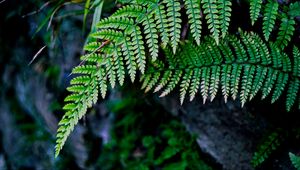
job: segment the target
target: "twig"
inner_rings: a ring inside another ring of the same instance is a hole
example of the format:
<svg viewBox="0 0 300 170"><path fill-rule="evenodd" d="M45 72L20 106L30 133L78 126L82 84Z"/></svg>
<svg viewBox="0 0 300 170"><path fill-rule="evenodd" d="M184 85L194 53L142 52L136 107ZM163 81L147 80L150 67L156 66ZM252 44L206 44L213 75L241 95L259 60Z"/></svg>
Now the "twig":
<svg viewBox="0 0 300 170"><path fill-rule="evenodd" d="M29 63L28 66L32 64L33 62L41 52L45 49L46 45L44 46L37 52Z"/></svg>

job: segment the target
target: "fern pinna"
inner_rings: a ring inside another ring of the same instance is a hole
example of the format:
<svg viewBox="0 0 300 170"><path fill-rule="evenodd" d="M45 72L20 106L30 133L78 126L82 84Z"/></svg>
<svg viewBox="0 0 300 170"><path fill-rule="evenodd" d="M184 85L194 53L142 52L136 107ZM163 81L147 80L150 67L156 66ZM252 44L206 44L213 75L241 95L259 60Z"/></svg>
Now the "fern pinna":
<svg viewBox="0 0 300 170"><path fill-rule="evenodd" d="M181 104L188 93L191 101L200 90L204 102L208 99L212 100L218 94L220 84L222 93L226 101L230 95L234 100L239 95L243 105L250 100L261 90L263 99L273 91L272 102L274 102L281 96L284 89L288 89L287 102L287 110L290 110L296 100L299 87L299 50L294 46L294 58L292 64L288 56L282 50L289 42L293 31L292 14L286 14L290 16L280 28L280 35L274 44L267 44L254 33L243 34L239 37L235 36L228 36L228 31L230 19L232 2L228 0L201 0L184 0L182 4L180 0L136 0L127 5L123 6L108 18L102 19L97 25L97 31L89 36L94 40L85 46L86 55L82 57L82 64L73 69L72 73L78 76L71 81L71 85L67 90L73 93L64 99L67 103L64 108L66 112L59 124L56 143L56 157L58 155L74 127L87 111L98 99L98 92L104 99L109 85L114 88L118 82L122 86L127 74L133 83L136 78L136 74L141 73L143 82L142 87L146 91L153 89L157 92L162 90L161 96L165 96L178 86L180 90L180 98ZM188 18L189 32L194 42L182 42L182 14L183 10ZM203 19L206 21L210 36L201 36ZM273 29L272 22L263 25L269 32ZM160 48L164 51L165 59L159 58Z"/></svg>

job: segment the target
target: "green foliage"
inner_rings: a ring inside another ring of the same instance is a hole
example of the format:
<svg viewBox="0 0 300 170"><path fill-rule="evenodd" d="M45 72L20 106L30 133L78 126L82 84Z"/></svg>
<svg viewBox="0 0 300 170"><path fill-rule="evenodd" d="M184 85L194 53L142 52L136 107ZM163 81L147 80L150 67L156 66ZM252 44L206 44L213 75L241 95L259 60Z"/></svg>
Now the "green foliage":
<svg viewBox="0 0 300 170"><path fill-rule="evenodd" d="M263 140L261 144L257 147L257 151L254 154L251 162L254 167L256 167L263 163L280 145L281 144L280 133L277 131L275 131L268 135L268 137L264 140Z"/></svg>
<svg viewBox="0 0 300 170"><path fill-rule="evenodd" d="M264 5L262 0L250 0L250 16L252 25L255 25L254 24L259 17L262 8L264 9L263 16L263 26L262 28L264 37L268 41L272 31L274 30L276 19L280 19L281 21L278 34L276 37L276 41L275 44L283 49L287 46L289 41L291 41L291 38L295 30L295 24L296 24L294 19L296 16L300 16L299 12L300 10L300 2L290 3L289 7L285 6L282 6L283 10L283 12L281 8L281 7L277 1L272 0L268 0L266 4L265 3Z"/></svg>
<svg viewBox="0 0 300 170"><path fill-rule="evenodd" d="M266 6L265 11L264 17L263 20L263 32L266 40L268 40L272 30L273 30L275 24L276 16L278 12L279 3L278 5L277 1L270 0Z"/></svg>
<svg viewBox="0 0 300 170"><path fill-rule="evenodd" d="M160 107L149 106L140 100L135 96L131 95L123 99L115 101L109 104L115 115L114 125L111 130L111 138L110 142L105 144L98 159L97 163L102 170L115 169L158 169L171 170L175 169L186 170L200 169L205 170L212 170L212 168L203 161L199 152L199 149L194 137L189 134L181 123L169 114L164 112ZM155 120L156 124L152 124Z"/></svg>
<svg viewBox="0 0 300 170"><path fill-rule="evenodd" d="M297 94L299 90L299 50L295 46L293 52L294 58L291 62L288 54L282 51L288 44L293 34L295 26L294 18L297 14L298 3L291 4L279 17L282 21L277 38L276 43L265 42L255 33L243 33L239 36L228 35L227 31L229 27L232 4L230 0L202 0L200 5L199 0L186 0L182 2L178 0L137 0L132 2L123 1L124 5L109 17L101 20L97 25L97 31L91 34L92 41L85 46L86 55L82 57L82 64L74 69L71 73L79 75L71 81L71 85L68 89L72 94L67 97L65 107L66 113L60 122L57 135L56 156L58 155L68 136L78 121L98 99L98 91L104 99L109 85L114 88L118 83L122 86L127 74L133 83L137 75L141 75L142 87L147 92L153 89L157 92L161 91L161 96L165 96L178 87L180 92L180 100L182 104L187 94L192 101L199 90L203 98L203 104L208 99L212 101L218 93L220 87L226 102L230 96L235 100L239 95L242 105L254 98L258 92L262 92L262 100L273 92L271 101L275 102L283 93L287 89L286 105L288 112L297 100ZM270 0L265 7L260 0L250 0L250 14L253 25L259 15L262 5L264 9L263 34L268 41L277 17L277 11L279 4ZM183 42L179 40L186 35L182 32L183 24L188 24L189 32L197 46L190 42ZM201 7L208 26L209 36L201 36L201 22ZM183 21L182 11L187 14L188 21ZM165 53L160 53L160 47Z"/></svg>
<svg viewBox="0 0 300 170"><path fill-rule="evenodd" d="M264 1L260 0L250 0L250 12L251 24L254 25L254 24L258 18L259 16L260 11L262 6L262 2Z"/></svg>
<svg viewBox="0 0 300 170"><path fill-rule="evenodd" d="M294 154L290 152L289 151L289 155L291 162L296 169L299 170L300 170L300 157L295 155L296 154Z"/></svg>
<svg viewBox="0 0 300 170"><path fill-rule="evenodd" d="M199 46L195 46L188 42L181 45L175 61L168 60L168 63L162 65L150 67L142 78L145 84L150 81L156 82L156 85L150 85L155 89L154 92L158 92L159 90L163 89L160 96L164 96L171 92L177 85L180 87L180 100L182 104L188 90L191 101L193 99L199 88L204 102L209 98L213 100L219 89L219 83L226 101L230 94L234 99L240 90L240 98L243 106L248 101L254 98L259 90L264 98L270 94L273 89L272 102L275 102L281 95L284 90L288 85L287 106L288 111L296 100L296 96L299 90L299 77L300 73L298 69L299 51L295 46L294 51L294 60L293 71L291 62L285 53L280 52L276 46L263 43L259 36L253 33L245 34L243 32L240 38L231 36L224 39L219 46L209 38ZM228 52L230 49L225 48L232 48L236 50ZM160 80L157 75L163 75ZM239 43L241 48L237 48Z"/></svg>

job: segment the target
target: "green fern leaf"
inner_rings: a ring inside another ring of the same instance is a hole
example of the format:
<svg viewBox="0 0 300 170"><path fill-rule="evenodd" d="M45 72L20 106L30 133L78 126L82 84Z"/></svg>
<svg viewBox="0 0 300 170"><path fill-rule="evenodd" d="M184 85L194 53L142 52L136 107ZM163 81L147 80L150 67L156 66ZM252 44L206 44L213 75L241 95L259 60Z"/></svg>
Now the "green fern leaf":
<svg viewBox="0 0 300 170"><path fill-rule="evenodd" d="M299 77L300 73L300 65L299 67L300 63L300 54L299 49L295 46L294 45L293 52L294 63L293 68L293 75Z"/></svg>
<svg viewBox="0 0 300 170"><path fill-rule="evenodd" d="M278 76L278 77L275 89L274 88L274 92L273 94L271 103L274 103L281 95L288 81L288 74L284 73L280 73Z"/></svg>
<svg viewBox="0 0 300 170"><path fill-rule="evenodd" d="M125 34L130 35L131 35L131 41L128 42L129 45L130 43L130 51L132 51L133 56L137 56L135 58L136 63L137 61L137 66L138 68L141 72L143 74L145 70L146 60L145 52L144 47L144 43L142 39L143 38L141 34L140 28L137 26L131 26L133 27L129 27L126 31L125 29Z"/></svg>
<svg viewBox="0 0 300 170"><path fill-rule="evenodd" d="M240 96L242 104L242 108L248 99L248 97L250 93L251 88L254 75L255 71L255 67L253 66L245 65L244 68L244 74L242 78L241 92Z"/></svg>
<svg viewBox="0 0 300 170"><path fill-rule="evenodd" d="M240 63L248 61L248 58L247 53L242 44L236 37L230 36L229 38L229 42L234 49L235 53L236 53L237 61L238 62L242 62Z"/></svg>
<svg viewBox="0 0 300 170"><path fill-rule="evenodd" d="M121 54L121 49L116 47L115 45L114 48L113 46L114 51L112 55L114 62L115 60L114 64L113 69L116 71L118 80L120 85L122 86L124 84L125 76L125 69L123 59L123 57L121 57L122 53Z"/></svg>
<svg viewBox="0 0 300 170"><path fill-rule="evenodd" d="M299 1L297 2L291 3L289 7L288 15L293 18L299 16L300 16L300 2Z"/></svg>
<svg viewBox="0 0 300 170"><path fill-rule="evenodd" d="M203 103L204 105L208 97L208 94L210 82L210 77L211 73L210 75L211 70L210 68L204 67L202 71L201 89L200 92L201 90L201 94L203 98Z"/></svg>
<svg viewBox="0 0 300 170"><path fill-rule="evenodd" d="M224 65L222 69L221 81L222 87L222 93L224 97L225 103L227 103L227 100L230 93L230 77L232 69L232 66L230 65Z"/></svg>
<svg viewBox="0 0 300 170"><path fill-rule="evenodd" d="M218 8L217 5L217 1L215 0L202 0L204 11L204 12L206 15L205 19L206 18L208 26L209 29L212 34L212 36L215 40L218 46L219 42L219 38L220 30L219 31L220 26L220 22L218 14L219 14Z"/></svg>
<svg viewBox="0 0 300 170"><path fill-rule="evenodd" d="M156 24L154 20L151 16L146 15L143 22L144 28L144 34L146 34L145 39L146 37L146 42L148 46L151 57L154 62L157 59L158 55L158 48L159 50L158 43L158 37L157 33Z"/></svg>
<svg viewBox="0 0 300 170"><path fill-rule="evenodd" d="M184 0L184 4L185 3L188 16L189 20L190 27L191 33L192 34L195 41L196 41L197 45L200 45L201 30L202 28L201 23L201 19L200 2L197 0Z"/></svg>
<svg viewBox="0 0 300 170"><path fill-rule="evenodd" d="M182 72L181 70L177 70L173 75L173 76L170 80L170 81L167 86L165 90L161 93L160 97L163 97L169 94L176 86L179 82L181 78Z"/></svg>
<svg viewBox="0 0 300 170"><path fill-rule="evenodd" d="M145 88L145 92L148 92L149 91L155 86L159 79L160 75L160 73L158 72L154 74L154 75L147 85L146 90Z"/></svg>
<svg viewBox="0 0 300 170"><path fill-rule="evenodd" d="M239 84L242 71L242 66L240 65L234 64L233 67L232 71L230 85L231 83L231 91L232 97L235 101L236 97L237 97Z"/></svg>
<svg viewBox="0 0 300 170"><path fill-rule="evenodd" d="M295 23L296 24L293 18L284 18L286 17L282 18L278 34L275 44L282 49L284 49L288 44L290 40L291 42L291 38L295 30L294 25L295 27Z"/></svg>
<svg viewBox="0 0 300 170"><path fill-rule="evenodd" d="M269 156L275 150L280 146L281 142L280 136L278 132L276 130L269 135L268 136L262 143L262 144L259 145L257 150L254 154L252 158L251 162L254 167L256 167L263 163Z"/></svg>
<svg viewBox="0 0 300 170"><path fill-rule="evenodd" d="M254 78L252 87L251 92L249 98L249 100L252 100L257 93L261 88L263 84L264 79L267 74L268 69L263 67L258 66L256 69L256 73Z"/></svg>
<svg viewBox="0 0 300 170"><path fill-rule="evenodd" d="M189 88L190 83L192 75L193 75L193 71L191 70L187 70L187 71L184 75L182 79L182 81L180 85L180 102L182 105L185 98L185 94L186 96L187 91Z"/></svg>
<svg viewBox="0 0 300 170"><path fill-rule="evenodd" d="M211 70L211 80L209 89L210 93L209 92L210 96L210 101L214 101L213 100L215 97L217 93L219 85L220 75L221 70L220 66L213 66Z"/></svg>
<svg viewBox="0 0 300 170"><path fill-rule="evenodd" d="M158 92L159 91L167 84L170 79L172 75L172 71L166 71L163 75L160 81L159 80L159 85L157 86L156 87L154 91L154 92Z"/></svg>
<svg viewBox="0 0 300 170"><path fill-rule="evenodd" d="M273 88L275 82L277 78L278 72L277 70L269 69L266 80L265 81L262 91L262 99L265 99L270 93Z"/></svg>
<svg viewBox="0 0 300 170"><path fill-rule="evenodd" d="M165 0L162 2L166 3L167 9L167 14L166 14L168 22L169 30L168 29L170 41L173 51L174 55L176 52L176 51L180 38L181 20L180 15L181 17L180 10L180 4L178 0Z"/></svg>
<svg viewBox="0 0 300 170"><path fill-rule="evenodd" d="M250 13L251 23L253 26L256 21L258 19L262 4L262 0L250 0Z"/></svg>
<svg viewBox="0 0 300 170"><path fill-rule="evenodd" d="M292 163L294 167L298 170L300 170L300 157L295 155L296 154L294 154L290 152L289 151L289 156Z"/></svg>
<svg viewBox="0 0 300 170"><path fill-rule="evenodd" d="M190 95L190 100L191 102L194 98L198 90L200 83L201 73L201 69L197 68L194 71L193 77L191 81L191 85L189 93Z"/></svg>
<svg viewBox="0 0 300 170"><path fill-rule="evenodd" d="M228 30L231 14L231 4L232 6L231 0L218 0L218 9L220 12L219 18L220 22L220 25L222 36L223 39L226 35Z"/></svg>
<svg viewBox="0 0 300 170"><path fill-rule="evenodd" d="M277 13L278 13L279 3L278 5L277 1L269 0L269 1L266 5L263 21L263 32L266 40L268 41L269 39L269 37L274 27Z"/></svg>
<svg viewBox="0 0 300 170"><path fill-rule="evenodd" d="M290 111L292 106L294 105L295 101L296 98L298 93L299 89L300 82L299 79L294 79L296 80L293 80L290 84L288 88L287 94L287 98L286 105L287 111Z"/></svg>
<svg viewBox="0 0 300 170"><path fill-rule="evenodd" d="M132 49L130 45L129 46L130 39L129 37L125 37L127 38L123 39L123 43L121 47L122 48L123 54L125 57L127 67L130 78L132 82L134 82L137 68L137 66L134 55L134 52L132 52Z"/></svg>
<svg viewBox="0 0 300 170"><path fill-rule="evenodd" d="M163 5L158 5L158 6L154 12L155 12L155 16L157 23L157 28L159 31L161 35L162 47L166 47L166 46L169 42L168 29L169 31L168 26L169 28L168 24L167 15Z"/></svg>

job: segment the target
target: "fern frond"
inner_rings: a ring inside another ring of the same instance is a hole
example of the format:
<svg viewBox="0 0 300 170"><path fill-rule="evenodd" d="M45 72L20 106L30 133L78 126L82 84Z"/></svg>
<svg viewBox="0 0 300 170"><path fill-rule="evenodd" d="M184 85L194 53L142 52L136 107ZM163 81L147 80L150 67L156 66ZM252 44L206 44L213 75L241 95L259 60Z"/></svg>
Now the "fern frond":
<svg viewBox="0 0 300 170"><path fill-rule="evenodd" d="M289 151L289 156L292 163L294 167L298 170L300 170L300 157L295 155L296 154L294 154L290 152Z"/></svg>
<svg viewBox="0 0 300 170"><path fill-rule="evenodd" d="M299 16L300 16L300 3L298 0L297 2L291 3L289 7L288 15L293 18Z"/></svg>
<svg viewBox="0 0 300 170"><path fill-rule="evenodd" d="M296 24L293 18L289 18L283 17L285 18L282 18L278 34L275 44L282 49L283 49L287 46L289 41L291 41L291 38L295 30L295 24Z"/></svg>
<svg viewBox="0 0 300 170"><path fill-rule="evenodd" d="M202 1L204 12L206 15L205 19L206 18L208 26L209 29L212 34L212 36L215 40L218 46L219 42L220 26L219 14L218 16L219 12L216 0L202 0Z"/></svg>
<svg viewBox="0 0 300 170"><path fill-rule="evenodd" d="M200 83L201 73L201 69L197 68L195 68L192 80L191 81L191 86L189 92L190 96L190 100L191 102L194 98L198 90Z"/></svg>
<svg viewBox="0 0 300 170"><path fill-rule="evenodd" d="M166 46L169 42L168 26L168 22L167 17L166 10L164 10L164 6L162 5L158 5L158 7L156 8L154 12L155 12L155 18L157 23L157 27L161 35L162 47L166 47Z"/></svg>
<svg viewBox="0 0 300 170"><path fill-rule="evenodd" d="M263 84L263 81L265 77L267 74L268 69L263 67L258 66L256 70L255 76L253 82L252 88L251 89L251 93L249 97L249 100L253 99L254 97L261 88Z"/></svg>
<svg viewBox="0 0 300 170"><path fill-rule="evenodd" d="M194 97L199 90L205 104L207 99L213 100L218 92L220 84L225 102L230 94L234 100L239 95L241 100L242 106L247 102L254 98L260 90L262 93L262 98L266 98L272 92L272 102L276 101L282 94L282 91L288 86L290 90L288 90L287 104L290 108L296 100L296 96L298 91L300 81L299 80L300 71L297 65L299 56L299 52L296 47L294 50L295 61L292 70L291 66L291 62L287 55L280 50L276 45L272 44L268 45L257 35L253 33L241 33L240 37L231 36L227 37L217 46L215 41L208 37L204 38L204 42L198 47L194 47L188 42L182 44L175 56L169 49L165 49L166 61L167 65L163 65L160 67L149 67L150 72L146 72L145 75L159 73L162 75L161 80L157 82L157 77L152 81L158 83L154 91L156 92L167 85L166 89L162 93L161 97L166 95L177 86L179 86L180 96L180 100L182 103L188 90L191 101ZM152 79L148 78L146 84ZM152 83L151 87L155 87ZM226 48L226 41L228 47Z"/></svg>
<svg viewBox="0 0 300 170"><path fill-rule="evenodd" d="M293 75L296 77L289 86L287 97L287 108L288 112L290 110L294 103L294 101L298 95L299 87L300 83L299 79L300 69L299 63L300 65L300 53L298 48L294 46L293 51L294 60L294 64L292 70ZM299 107L300 109L300 106Z"/></svg>
<svg viewBox="0 0 300 170"><path fill-rule="evenodd" d="M219 18L220 22L220 26L222 35L222 39L223 38L226 36L229 25L231 14L231 4L232 6L231 0L218 0L218 9L220 13Z"/></svg>
<svg viewBox="0 0 300 170"><path fill-rule="evenodd" d="M181 8L180 9L180 4L178 0L164 0L163 2L166 4L167 8L167 12L166 16L168 17L167 22L168 20L169 31L168 29L170 41L173 51L174 55L176 52L176 51L178 44L180 40L181 24L181 20L180 16L181 16L180 12L179 12Z"/></svg>
<svg viewBox="0 0 300 170"><path fill-rule="evenodd" d="M202 23L201 18L200 4L199 0L184 0L184 4L185 3L188 16L189 20L190 27L191 33L193 37L197 44L198 45L200 45L200 40L202 27L201 24Z"/></svg>
<svg viewBox="0 0 300 170"><path fill-rule="evenodd" d="M86 112L88 108L92 106L98 99L98 86L99 80L105 83L102 76L104 76L99 74L101 69L98 69L94 66L79 66L73 69L73 73L83 74L72 81L72 84L75 84L68 88L68 90L73 93L64 100L68 102L63 109L67 112L63 117L59 123L59 127L57 131L57 136L55 150L55 156L57 157L60 151L65 143L67 138L78 122L78 120L82 118Z"/></svg>
<svg viewBox="0 0 300 170"><path fill-rule="evenodd" d="M254 25L254 24L258 18L259 16L260 11L262 6L262 0L250 0L250 12L251 24Z"/></svg>
<svg viewBox="0 0 300 170"><path fill-rule="evenodd" d="M244 68L244 74L242 78L241 92L240 96L242 104L242 108L243 107L247 100L251 90L252 84L253 79L255 71L255 66L247 65L245 65Z"/></svg>
<svg viewBox="0 0 300 170"><path fill-rule="evenodd" d="M230 94L230 77L232 69L232 66L230 65L224 65L222 69L221 81L222 87L222 93L224 97L225 103L227 103L227 100Z"/></svg>
<svg viewBox="0 0 300 170"><path fill-rule="evenodd" d="M211 79L209 91L210 91L210 101L214 101L213 100L215 97L217 93L219 85L220 77L220 68L221 70L220 66L213 66L211 70Z"/></svg>
<svg viewBox="0 0 300 170"><path fill-rule="evenodd" d="M270 1L266 4L265 13L264 11L263 26L263 32L266 40L268 41L269 39L269 37L274 27L277 13L278 13L279 3L278 5L277 1L269 0Z"/></svg>
<svg viewBox="0 0 300 170"><path fill-rule="evenodd" d="M158 37L157 32L156 25L155 21L152 16L150 16L146 15L143 21L144 29L144 34L146 34L145 39L146 37L146 42L148 46L151 57L154 62L157 59L158 55L158 48L159 50L158 41Z"/></svg>
<svg viewBox="0 0 300 170"><path fill-rule="evenodd" d="M182 105L184 100L188 89L189 89L191 78L193 74L193 71L189 69L184 75L182 79L183 79L180 85L180 102Z"/></svg>
<svg viewBox="0 0 300 170"><path fill-rule="evenodd" d="M269 135L268 136L258 147L256 152L254 154L251 162L254 167L256 167L263 163L269 156L275 150L280 146L281 142L280 135L278 131L274 131Z"/></svg>
<svg viewBox="0 0 300 170"><path fill-rule="evenodd" d="M160 97L163 97L169 94L176 86L180 80L181 79L182 71L180 70L176 70L178 71L175 71L166 88L163 92L164 93L161 93Z"/></svg>

